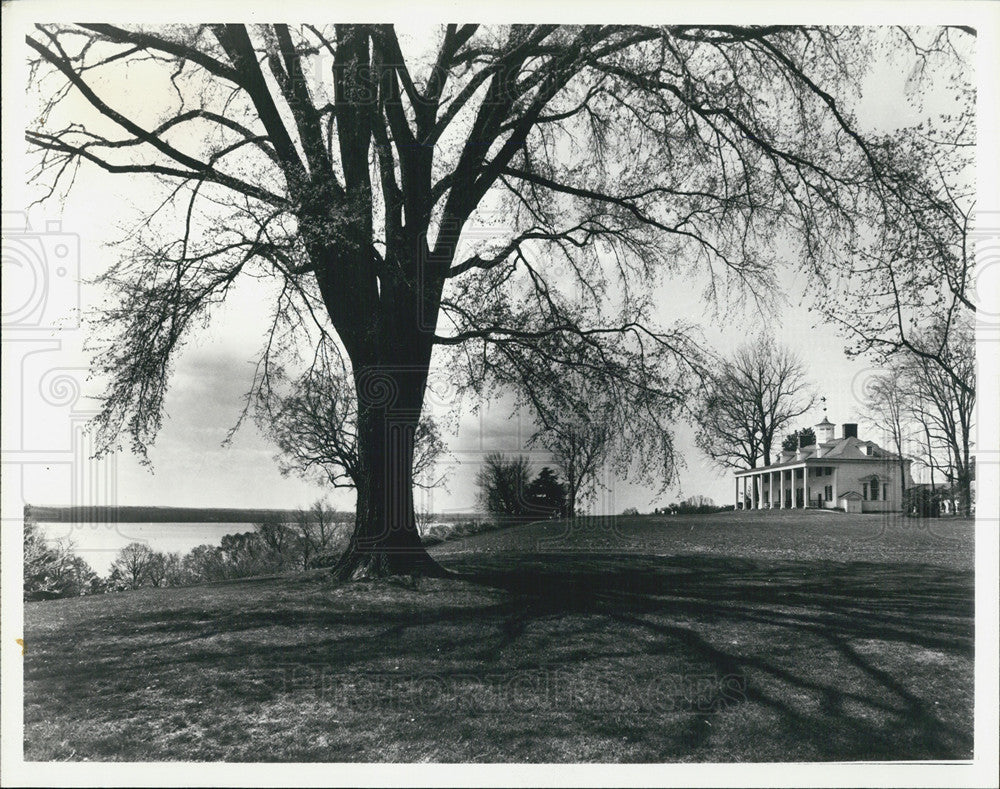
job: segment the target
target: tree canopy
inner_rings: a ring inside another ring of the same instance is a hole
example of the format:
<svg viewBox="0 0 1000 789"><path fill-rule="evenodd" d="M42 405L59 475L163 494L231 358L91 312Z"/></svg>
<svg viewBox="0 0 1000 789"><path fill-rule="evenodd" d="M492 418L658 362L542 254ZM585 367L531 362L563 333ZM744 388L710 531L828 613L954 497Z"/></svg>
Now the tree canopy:
<svg viewBox="0 0 1000 789"><path fill-rule="evenodd" d="M870 223L929 229L938 215L922 213L928 192L911 184L937 143L910 149L869 132L852 112L864 76L886 48L905 55L928 80L962 78L960 31L728 25L445 25L430 39L415 40L391 25L181 25L169 27L47 24L27 36L33 78L43 104L26 138L38 157L36 175L55 193L71 187L81 166L137 181L149 190L150 211L101 280L114 298L98 317L96 371L110 382L96 423L99 448L113 451L124 437L142 455L161 427L164 396L177 353L241 279L257 277L274 281L272 309L258 318L266 333L249 398L269 398L283 358L326 344L345 356L357 399L358 516L345 573L402 571L425 558L414 523L412 489L414 439L434 358L462 384L486 393L500 380L535 392L537 372L563 369L601 377L625 410L640 415L650 402L681 402L701 368L699 339L690 326L657 319L655 289L667 272L708 271L711 291L767 296L780 248L823 272L843 261ZM127 74L143 78L141 103L118 88Z"/></svg>
<svg viewBox="0 0 1000 789"><path fill-rule="evenodd" d="M805 427L786 435L782 441L782 449L787 452L795 452L798 448L810 446L814 445L816 441L815 431L810 427Z"/></svg>

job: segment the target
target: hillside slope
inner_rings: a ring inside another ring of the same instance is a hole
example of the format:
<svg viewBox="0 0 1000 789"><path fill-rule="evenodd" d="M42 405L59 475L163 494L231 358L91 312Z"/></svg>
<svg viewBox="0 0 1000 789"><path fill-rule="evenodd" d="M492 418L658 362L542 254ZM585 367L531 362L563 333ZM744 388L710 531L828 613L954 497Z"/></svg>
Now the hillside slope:
<svg viewBox="0 0 1000 789"><path fill-rule="evenodd" d="M33 603L25 605L25 757L29 760L436 761L625 762L901 759L965 759L972 754L973 642L972 528L968 523L937 523L934 534L903 523L843 519L758 519L747 516L623 520L610 532L606 524L534 524L439 545L434 550L444 564L470 573L471 581L420 580L416 589L389 582L330 585L321 574Z"/></svg>

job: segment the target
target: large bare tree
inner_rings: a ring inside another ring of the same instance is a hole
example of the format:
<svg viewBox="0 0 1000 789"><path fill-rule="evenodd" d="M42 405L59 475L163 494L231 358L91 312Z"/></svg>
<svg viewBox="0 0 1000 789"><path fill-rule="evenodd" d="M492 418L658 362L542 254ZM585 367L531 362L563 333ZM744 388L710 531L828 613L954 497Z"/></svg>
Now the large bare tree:
<svg viewBox="0 0 1000 789"><path fill-rule="evenodd" d="M702 451L718 465L724 468L755 468L759 462L768 466L772 458L772 448L784 430L815 405L815 396L807 379L803 363L791 350L777 344L772 337L762 336L738 347L731 357L721 360L708 381L697 416L698 427L697 442Z"/></svg>
<svg viewBox="0 0 1000 789"><path fill-rule="evenodd" d="M907 216L894 160L872 141L850 111L857 87L879 50L927 37L926 32L851 28L592 25L444 25L433 40L413 41L389 25L195 25L167 27L39 24L27 38L34 82L43 98L37 121L26 133L44 183L56 192L70 187L82 166L141 183L152 208L102 281L116 299L98 318L100 349L94 369L110 381L96 425L100 448L111 451L125 438L142 455L159 430L169 373L178 351L240 280L273 276L275 299L260 324L271 328L250 391L267 398L278 356L321 338L343 350L357 399L358 499L355 533L338 571L343 576L410 572L416 564L439 572L420 544L413 513L413 447L435 351L480 382L523 375L526 366L541 362L614 378L621 398L654 387L674 396L690 374L691 342L685 327L656 322L653 292L662 274L696 266L711 273L712 285L767 289L778 245L821 267L863 216ZM910 53L932 75L954 66L954 53L941 47ZM142 73L142 102L121 88L125 76Z"/></svg>
<svg viewBox="0 0 1000 789"><path fill-rule="evenodd" d="M913 418L914 396L906 370L898 358L886 371L872 377L865 385L863 406L865 418L873 427L882 432L897 457L903 493L906 489L908 446L915 430L916 424Z"/></svg>
<svg viewBox="0 0 1000 789"><path fill-rule="evenodd" d="M966 515L970 514L972 505L971 483L974 475L973 438L973 422L975 415L975 354L974 331L971 321L967 318L946 325L944 319L915 336L915 343L934 349L934 353L923 355L912 353L898 359L903 369L902 377L910 396L911 415L923 426L928 445L928 463L931 469L940 467L958 495L959 505ZM935 457L935 449L948 459L941 465ZM942 346L941 336L948 333L948 342Z"/></svg>

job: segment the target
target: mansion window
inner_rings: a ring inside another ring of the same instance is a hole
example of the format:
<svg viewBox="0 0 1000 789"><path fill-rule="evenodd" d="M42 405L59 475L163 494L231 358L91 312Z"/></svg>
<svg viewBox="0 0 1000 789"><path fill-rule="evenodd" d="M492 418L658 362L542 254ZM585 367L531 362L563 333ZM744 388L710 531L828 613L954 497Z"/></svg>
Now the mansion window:
<svg viewBox="0 0 1000 789"><path fill-rule="evenodd" d="M876 480L870 483L863 483L863 498L866 500L870 500L875 501L879 500L879 484Z"/></svg>
<svg viewBox="0 0 1000 789"><path fill-rule="evenodd" d="M833 490L832 485L827 485L824 490L825 500L827 501L831 501L833 497Z"/></svg>

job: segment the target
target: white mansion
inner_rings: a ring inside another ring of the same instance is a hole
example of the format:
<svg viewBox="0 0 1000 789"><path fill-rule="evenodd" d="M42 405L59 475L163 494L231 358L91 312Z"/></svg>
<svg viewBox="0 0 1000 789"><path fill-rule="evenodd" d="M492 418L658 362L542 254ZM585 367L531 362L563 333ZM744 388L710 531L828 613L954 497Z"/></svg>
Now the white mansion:
<svg viewBox="0 0 1000 789"><path fill-rule="evenodd" d="M901 510L903 506L899 458L870 441L860 440L857 436L857 424L845 422L841 439L834 439L834 425L825 418L815 427L816 443L792 452L782 452L772 465L739 471L735 473L737 509L792 508L811 508L842 509L848 512L884 512ZM907 487L912 485L909 460L904 460Z"/></svg>

